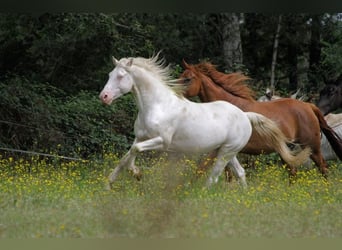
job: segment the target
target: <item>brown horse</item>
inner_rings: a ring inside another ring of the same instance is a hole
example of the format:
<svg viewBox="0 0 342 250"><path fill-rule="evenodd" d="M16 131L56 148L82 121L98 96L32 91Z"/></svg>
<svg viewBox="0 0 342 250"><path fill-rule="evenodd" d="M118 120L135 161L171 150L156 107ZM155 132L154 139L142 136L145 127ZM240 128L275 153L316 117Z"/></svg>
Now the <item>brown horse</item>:
<svg viewBox="0 0 342 250"><path fill-rule="evenodd" d="M327 163L322 156L320 144L321 137L320 130L324 133L339 159L342 159L342 142L338 135L329 127L319 109L313 104L304 102L290 98L285 98L267 102L259 102L254 99L254 92L245 84L249 78L240 73L225 74L216 70L215 66L210 63L206 62L195 65L190 65L183 61L185 70L180 77L189 80L185 95L186 97L199 96L202 102L208 102L216 100L225 100L235 105L244 111L250 111L259 113L275 121L286 136L294 143L299 143L303 148L308 147L312 148L310 157L315 163L321 173L326 177L328 169ZM253 133L249 142L241 152L254 155L258 154L275 152L275 149L264 143L264 139ZM291 175L296 175L296 167L287 165Z"/></svg>

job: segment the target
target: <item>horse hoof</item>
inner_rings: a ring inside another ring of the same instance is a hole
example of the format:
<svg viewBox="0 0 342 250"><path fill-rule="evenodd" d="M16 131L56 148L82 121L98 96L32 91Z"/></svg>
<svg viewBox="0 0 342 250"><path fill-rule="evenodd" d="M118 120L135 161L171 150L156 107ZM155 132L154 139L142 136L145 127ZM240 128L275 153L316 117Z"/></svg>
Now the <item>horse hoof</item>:
<svg viewBox="0 0 342 250"><path fill-rule="evenodd" d="M139 182L142 178L142 174L139 172L140 173L135 173L133 174L134 178L136 178Z"/></svg>

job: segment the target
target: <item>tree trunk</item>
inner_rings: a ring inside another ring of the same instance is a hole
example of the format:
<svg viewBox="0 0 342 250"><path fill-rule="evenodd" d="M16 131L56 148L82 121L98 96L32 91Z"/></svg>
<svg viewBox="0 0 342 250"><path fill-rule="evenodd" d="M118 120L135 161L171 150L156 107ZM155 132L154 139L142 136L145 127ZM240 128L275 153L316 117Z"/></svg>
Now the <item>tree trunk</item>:
<svg viewBox="0 0 342 250"><path fill-rule="evenodd" d="M298 48L294 45L290 43L288 46L288 58L289 68L288 73L289 85L289 89L290 91L297 90L298 86Z"/></svg>
<svg viewBox="0 0 342 250"><path fill-rule="evenodd" d="M233 71L237 69L243 62L242 51L239 18L240 15L236 13L221 13L223 31L222 29L223 43L223 49L224 61L226 66L228 70Z"/></svg>
<svg viewBox="0 0 342 250"><path fill-rule="evenodd" d="M309 50L309 72L308 76L309 80L313 87L317 89L318 85L317 77L316 77L320 62L321 56L321 48L320 44L321 30L321 15L313 15L312 17L311 30L311 34Z"/></svg>
<svg viewBox="0 0 342 250"><path fill-rule="evenodd" d="M270 87L272 92L274 92L275 88L275 68L277 59L277 55L279 39L281 26L282 15L279 15L277 28L275 36L273 51L271 68L271 72Z"/></svg>

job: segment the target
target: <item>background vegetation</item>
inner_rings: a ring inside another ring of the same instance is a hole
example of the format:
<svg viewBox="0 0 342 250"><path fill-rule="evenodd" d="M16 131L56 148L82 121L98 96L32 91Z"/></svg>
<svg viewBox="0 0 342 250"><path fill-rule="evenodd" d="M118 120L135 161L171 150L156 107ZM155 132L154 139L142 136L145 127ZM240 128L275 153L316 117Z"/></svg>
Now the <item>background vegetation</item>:
<svg viewBox="0 0 342 250"><path fill-rule="evenodd" d="M47 13L43 14L0 14L0 147L61 154L67 156L85 158L115 150L120 153L127 149L133 138L132 129L136 108L129 94L110 107L103 107L98 100L99 92L106 82L108 73L112 68L111 57L142 56L147 57L160 50L165 58L173 67L175 78L182 72L181 62L183 58L189 63L196 63L204 59L209 60L216 64L220 70L229 72L239 70L243 71L254 79L251 85L260 95L269 84L274 43L277 27L280 26L279 41L275 71L275 88L281 94L286 95L300 87L306 93L316 94L326 81L333 80L341 73L342 39L340 15L331 13L312 14L308 13L283 14L280 23L278 15L256 13L176 14L116 13L112 14L92 13ZM228 46L236 43L237 48Z"/></svg>

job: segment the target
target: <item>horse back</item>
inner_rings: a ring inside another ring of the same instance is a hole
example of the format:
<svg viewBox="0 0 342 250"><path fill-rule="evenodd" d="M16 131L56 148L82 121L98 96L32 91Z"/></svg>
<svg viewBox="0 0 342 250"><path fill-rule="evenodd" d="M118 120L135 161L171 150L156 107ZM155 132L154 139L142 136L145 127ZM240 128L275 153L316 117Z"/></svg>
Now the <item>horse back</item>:
<svg viewBox="0 0 342 250"><path fill-rule="evenodd" d="M315 137L320 137L319 133L320 129L318 120L309 103L304 102L289 98L284 98L266 102L256 102L248 107L249 111L260 113L276 122L286 136L294 141L298 141L305 144L307 143L312 144L308 141L312 140L312 131L316 131ZM310 124L310 127L307 125Z"/></svg>

